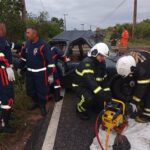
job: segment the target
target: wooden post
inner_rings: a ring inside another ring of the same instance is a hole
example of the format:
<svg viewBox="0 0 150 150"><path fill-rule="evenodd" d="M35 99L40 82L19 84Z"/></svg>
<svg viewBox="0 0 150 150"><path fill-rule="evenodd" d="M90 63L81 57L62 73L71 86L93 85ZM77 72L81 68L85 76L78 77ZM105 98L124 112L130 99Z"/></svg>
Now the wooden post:
<svg viewBox="0 0 150 150"><path fill-rule="evenodd" d="M137 21L137 0L134 0L134 5L133 16L133 20L132 33L132 39L136 38L134 36L135 28Z"/></svg>

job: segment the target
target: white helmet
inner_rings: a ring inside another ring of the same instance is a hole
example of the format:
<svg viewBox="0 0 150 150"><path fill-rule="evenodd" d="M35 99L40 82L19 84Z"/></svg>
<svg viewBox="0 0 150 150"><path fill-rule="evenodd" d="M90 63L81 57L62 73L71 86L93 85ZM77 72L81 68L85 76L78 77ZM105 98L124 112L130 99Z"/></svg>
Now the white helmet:
<svg viewBox="0 0 150 150"><path fill-rule="evenodd" d="M107 45L104 43L100 43L96 44L88 53L88 56L91 57L91 56L95 57L99 54L104 55L102 56L108 57L109 53L109 49Z"/></svg>
<svg viewBox="0 0 150 150"><path fill-rule="evenodd" d="M134 67L136 67L136 63L135 59L131 56L124 56L120 58L117 62L116 66L117 72L119 75L127 77L130 73L132 73L131 69L132 65Z"/></svg>

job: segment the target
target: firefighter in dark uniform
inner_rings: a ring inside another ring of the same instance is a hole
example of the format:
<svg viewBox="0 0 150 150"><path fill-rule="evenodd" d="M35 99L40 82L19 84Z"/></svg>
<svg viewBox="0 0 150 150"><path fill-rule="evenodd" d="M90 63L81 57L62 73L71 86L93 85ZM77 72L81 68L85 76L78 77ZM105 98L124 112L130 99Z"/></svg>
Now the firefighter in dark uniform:
<svg viewBox="0 0 150 150"><path fill-rule="evenodd" d="M106 80L106 76L107 76L106 72L105 57L107 57L109 52L109 50L108 46L104 43L99 43L95 45L88 54L88 58L87 56L79 65L76 69L75 71L75 75L74 82L72 85L76 90L78 96L80 100L77 104L77 114L81 120L87 120L89 119L89 115L88 112L92 105L96 103L99 107L99 110L103 109L104 103L104 101L110 101L111 99L111 94L109 86Z"/></svg>
<svg viewBox="0 0 150 150"><path fill-rule="evenodd" d="M54 90L55 94L54 93L55 97L55 101L57 102L63 99L63 98L60 93L61 85L60 80L61 82L62 72L59 67L58 64L58 60L60 60L64 62L65 63L70 60L69 59L67 56L64 56L63 45L53 44L51 48L51 52L52 58L55 64L56 68L56 72L54 74L54 86L55 92Z"/></svg>
<svg viewBox="0 0 150 150"><path fill-rule="evenodd" d="M1 105L5 105L10 107L10 109L1 109L0 107L1 117L0 115L1 122L3 119L3 125L0 129L0 133L4 132L9 133L14 133L15 131L14 129L9 126L9 122L11 113L11 108L13 104L14 100L13 83L13 82L15 79L14 73L12 67L12 60L11 45L6 39L6 29L5 24L1 23L0 24L0 100Z"/></svg>
<svg viewBox="0 0 150 150"><path fill-rule="evenodd" d="M20 74L20 70L24 68L25 64L27 68L26 79L26 85L27 95L31 97L33 101L33 106L32 104L31 111L39 106L41 111L41 115L44 116L46 116L47 112L46 111L46 101L48 98L49 89L48 88L48 80L53 73L53 68L55 68L55 66L52 61L51 54L49 48L49 47L45 42L44 40L39 37L37 29L33 27L29 27L26 31L26 36L28 40L25 45L26 46L22 49L22 53L21 56L22 56L18 71L19 76Z"/></svg>
<svg viewBox="0 0 150 150"><path fill-rule="evenodd" d="M117 31L115 26L113 29L113 32L110 38L110 42L111 46L116 46L119 38L119 33L118 35Z"/></svg>
<svg viewBox="0 0 150 150"><path fill-rule="evenodd" d="M118 60L116 67L117 69L118 74L127 78L127 77L132 76L134 77L136 82L136 86L134 90L134 92L131 98L130 98L132 106L134 106L137 115L135 119L138 122L143 122L141 123L149 122L150 120L150 80L150 71L148 67L150 66L150 55L149 53L144 51L139 51L141 52L131 52L128 56L124 56Z"/></svg>
<svg viewBox="0 0 150 150"><path fill-rule="evenodd" d="M0 24L0 52L4 54L6 59L7 59L9 64L10 64L10 69L14 68L13 67L12 62L12 55L11 48L11 44L6 38L6 28L5 24L1 23ZM13 82L11 80L7 89L7 94L14 99L13 83ZM12 69L11 71L13 71Z"/></svg>

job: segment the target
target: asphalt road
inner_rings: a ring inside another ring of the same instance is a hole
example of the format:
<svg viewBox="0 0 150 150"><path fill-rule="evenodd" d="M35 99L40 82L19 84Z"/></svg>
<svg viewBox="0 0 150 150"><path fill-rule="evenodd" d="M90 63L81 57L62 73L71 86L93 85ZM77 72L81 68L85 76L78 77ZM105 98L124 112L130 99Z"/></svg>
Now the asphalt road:
<svg viewBox="0 0 150 150"><path fill-rule="evenodd" d="M75 107L77 100L77 99L71 91L67 91L65 95L63 103L60 117L56 136L53 150L88 150L92 142L95 135L94 134L94 127L96 115L97 114L91 113L91 119L88 121L83 121L79 119L76 115L75 111ZM51 117L53 109L52 107L46 119L41 121L37 126L35 129L31 138L27 144L25 148L25 150L41 150L44 141Z"/></svg>

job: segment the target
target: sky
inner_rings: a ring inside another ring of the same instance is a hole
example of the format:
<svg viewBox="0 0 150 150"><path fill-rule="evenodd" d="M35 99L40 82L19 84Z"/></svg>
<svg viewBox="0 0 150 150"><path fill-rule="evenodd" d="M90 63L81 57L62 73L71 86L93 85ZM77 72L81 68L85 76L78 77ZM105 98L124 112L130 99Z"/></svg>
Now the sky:
<svg viewBox="0 0 150 150"><path fill-rule="evenodd" d="M79 29L83 29L83 25L80 24L84 24L84 29L90 29L90 25L94 31L96 27L105 28L110 27L108 26L113 26L118 23L123 23L132 22L133 10L133 6L134 0L26 0L26 5L28 13L39 14L39 12L43 11L47 11L49 15L49 18L53 17L64 18L64 14L67 14L66 18L67 24L67 28L68 30ZM138 2L138 9L137 20L138 22L144 19L150 18L150 0L137 0Z"/></svg>

